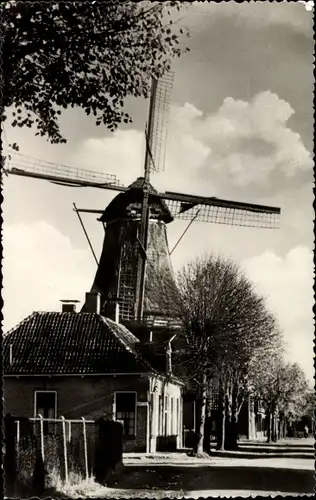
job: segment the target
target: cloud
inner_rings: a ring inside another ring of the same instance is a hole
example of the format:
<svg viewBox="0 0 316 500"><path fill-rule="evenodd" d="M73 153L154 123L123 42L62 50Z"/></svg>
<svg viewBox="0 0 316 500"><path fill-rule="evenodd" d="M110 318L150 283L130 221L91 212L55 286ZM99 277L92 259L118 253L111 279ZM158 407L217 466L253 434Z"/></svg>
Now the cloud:
<svg viewBox="0 0 316 500"><path fill-rule="evenodd" d="M284 25L300 32L305 32L307 27L311 25L311 13L306 11L303 5L294 5L297 3L284 1L279 3L273 2L249 2L237 3L233 2L227 3L222 2L220 3L202 2L194 3L193 10L193 16L188 21L192 28L198 27L203 23L209 22L213 16L215 23L219 17L228 17L233 18L235 23L246 25L248 29L258 29L268 27L272 25Z"/></svg>
<svg viewBox="0 0 316 500"><path fill-rule="evenodd" d="M295 113L289 103L270 91L257 93L249 102L227 97L215 113L205 114L188 102L181 106L171 106L169 135L166 145L167 150L165 171L153 177L153 181L159 189L186 191L214 195L216 188L223 183L238 187L250 186L265 186L268 191L273 180L272 176L277 173L286 178L292 178L298 173L312 170L312 158L302 142L300 135L289 128L286 123ZM82 167L116 173L119 180L128 183L143 173L145 138L141 132L134 130L118 131L110 137L86 139L69 161Z"/></svg>
<svg viewBox="0 0 316 500"><path fill-rule="evenodd" d="M144 152L145 144L144 135L141 131L130 129L125 131L121 130L115 131L110 137L98 138L89 138L82 142L78 148L77 152L69 156L69 162L82 168L110 173L114 173L120 181L127 184L134 181L136 177L142 175L144 160Z"/></svg>
<svg viewBox="0 0 316 500"><path fill-rule="evenodd" d="M231 97L226 98L216 113L202 116L197 109L193 115L190 104L190 113L185 114L182 127L177 118L176 112L174 122L178 124L178 129L175 137L179 136L179 127L185 133L190 132L191 136L201 145L208 148L208 155L200 166L200 176L210 180L215 175L227 179L233 184L240 186L267 183L272 173L277 170L287 177L292 177L298 172L312 169L312 158L302 142L300 136L286 125L294 111L288 103L269 90L256 95L249 101L236 100ZM177 161L175 169L181 167Z"/></svg>
<svg viewBox="0 0 316 500"><path fill-rule="evenodd" d="M305 246L297 246L288 252L283 258L277 255L272 251L267 251L260 255L243 261L242 266L254 283L259 293L266 297L268 307L276 316L283 331L287 349L287 357L292 361L298 361L305 370L311 381L314 375L313 362L313 340L314 336L313 317L313 272L314 272L312 251Z"/></svg>
<svg viewBox="0 0 316 500"><path fill-rule="evenodd" d="M87 250L77 249L73 247L69 238L63 235L55 228L43 221L40 221L29 225L21 224L9 226L4 225L3 232L3 247L4 251L3 272L3 286L2 294L4 303L3 314L5 331L36 310L60 310L59 299L72 299L83 300L85 292L90 289L95 271L95 266L91 256Z"/></svg>

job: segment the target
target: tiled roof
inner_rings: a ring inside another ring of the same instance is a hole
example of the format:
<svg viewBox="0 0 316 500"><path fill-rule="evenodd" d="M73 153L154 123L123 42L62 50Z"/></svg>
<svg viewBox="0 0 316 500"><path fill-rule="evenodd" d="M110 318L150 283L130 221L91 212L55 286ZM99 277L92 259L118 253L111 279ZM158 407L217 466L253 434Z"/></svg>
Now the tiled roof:
<svg viewBox="0 0 316 500"><path fill-rule="evenodd" d="M135 345L139 340L127 328L103 316L91 313L57 312L34 312L4 336L3 349L4 375L61 374L134 373L146 373L154 371L150 364L137 353Z"/></svg>

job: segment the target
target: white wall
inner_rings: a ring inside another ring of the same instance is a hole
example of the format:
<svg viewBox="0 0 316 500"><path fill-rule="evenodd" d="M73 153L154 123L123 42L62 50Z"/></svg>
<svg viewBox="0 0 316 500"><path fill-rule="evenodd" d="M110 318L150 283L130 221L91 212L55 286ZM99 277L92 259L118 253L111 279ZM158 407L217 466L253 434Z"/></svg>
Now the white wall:
<svg viewBox="0 0 316 500"><path fill-rule="evenodd" d="M181 386L169 382L165 383L161 380L152 376L150 390L150 398L152 406L152 420L149 424L150 443L150 451L156 451L156 442L157 436L164 435L178 435L177 444L178 447L182 447L182 390ZM159 412L161 415L160 396L163 396L162 412L162 416L159 418ZM179 419L177 415L177 399L179 402ZM173 412L171 412L171 398L173 398ZM167 401L167 408L165 405Z"/></svg>

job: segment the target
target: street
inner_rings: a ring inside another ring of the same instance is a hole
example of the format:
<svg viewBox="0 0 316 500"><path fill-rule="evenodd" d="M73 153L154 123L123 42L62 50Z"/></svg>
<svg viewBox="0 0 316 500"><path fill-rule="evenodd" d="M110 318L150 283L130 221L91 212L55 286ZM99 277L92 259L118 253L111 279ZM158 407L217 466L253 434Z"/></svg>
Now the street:
<svg viewBox="0 0 316 500"><path fill-rule="evenodd" d="M184 453L128 454L124 455L124 470L117 482L104 487L97 488L92 491L82 492L86 497L113 498L127 498L136 497L165 498L214 496L284 495L307 494L312 495L314 486L314 459L313 438L285 441L276 444L258 443L241 443L239 452L214 452L214 456L207 459L196 459Z"/></svg>

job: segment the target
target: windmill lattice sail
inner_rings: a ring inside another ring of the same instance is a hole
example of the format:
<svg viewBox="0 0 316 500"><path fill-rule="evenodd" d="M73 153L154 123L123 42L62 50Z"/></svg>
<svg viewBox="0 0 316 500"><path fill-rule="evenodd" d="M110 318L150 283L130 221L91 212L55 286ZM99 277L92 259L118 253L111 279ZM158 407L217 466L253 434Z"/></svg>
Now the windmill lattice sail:
<svg viewBox="0 0 316 500"><path fill-rule="evenodd" d="M249 204L245 204L245 208L240 208L232 202L224 202L219 200L218 204L210 204L196 203L192 205L189 201L185 202L177 200L170 200L166 199L166 203L173 217L184 220L192 220L194 217L196 222L202 222L222 224L249 227L271 229L279 229L280 212L268 211L268 208L260 210L256 210Z"/></svg>
<svg viewBox="0 0 316 500"><path fill-rule="evenodd" d="M169 124L169 116L171 97L174 77L174 73L170 71L157 80L155 91L155 97L153 107L153 121L150 140L151 155L152 159L150 169L153 172L163 171L165 167L166 149Z"/></svg>
<svg viewBox="0 0 316 500"><path fill-rule="evenodd" d="M108 185L119 187L122 185L114 174L108 174L103 172L93 171L63 164L59 164L30 157L17 152L13 152L8 155L8 159L6 161L6 173L28 177L32 177L58 181L78 185L85 182L93 184Z"/></svg>

